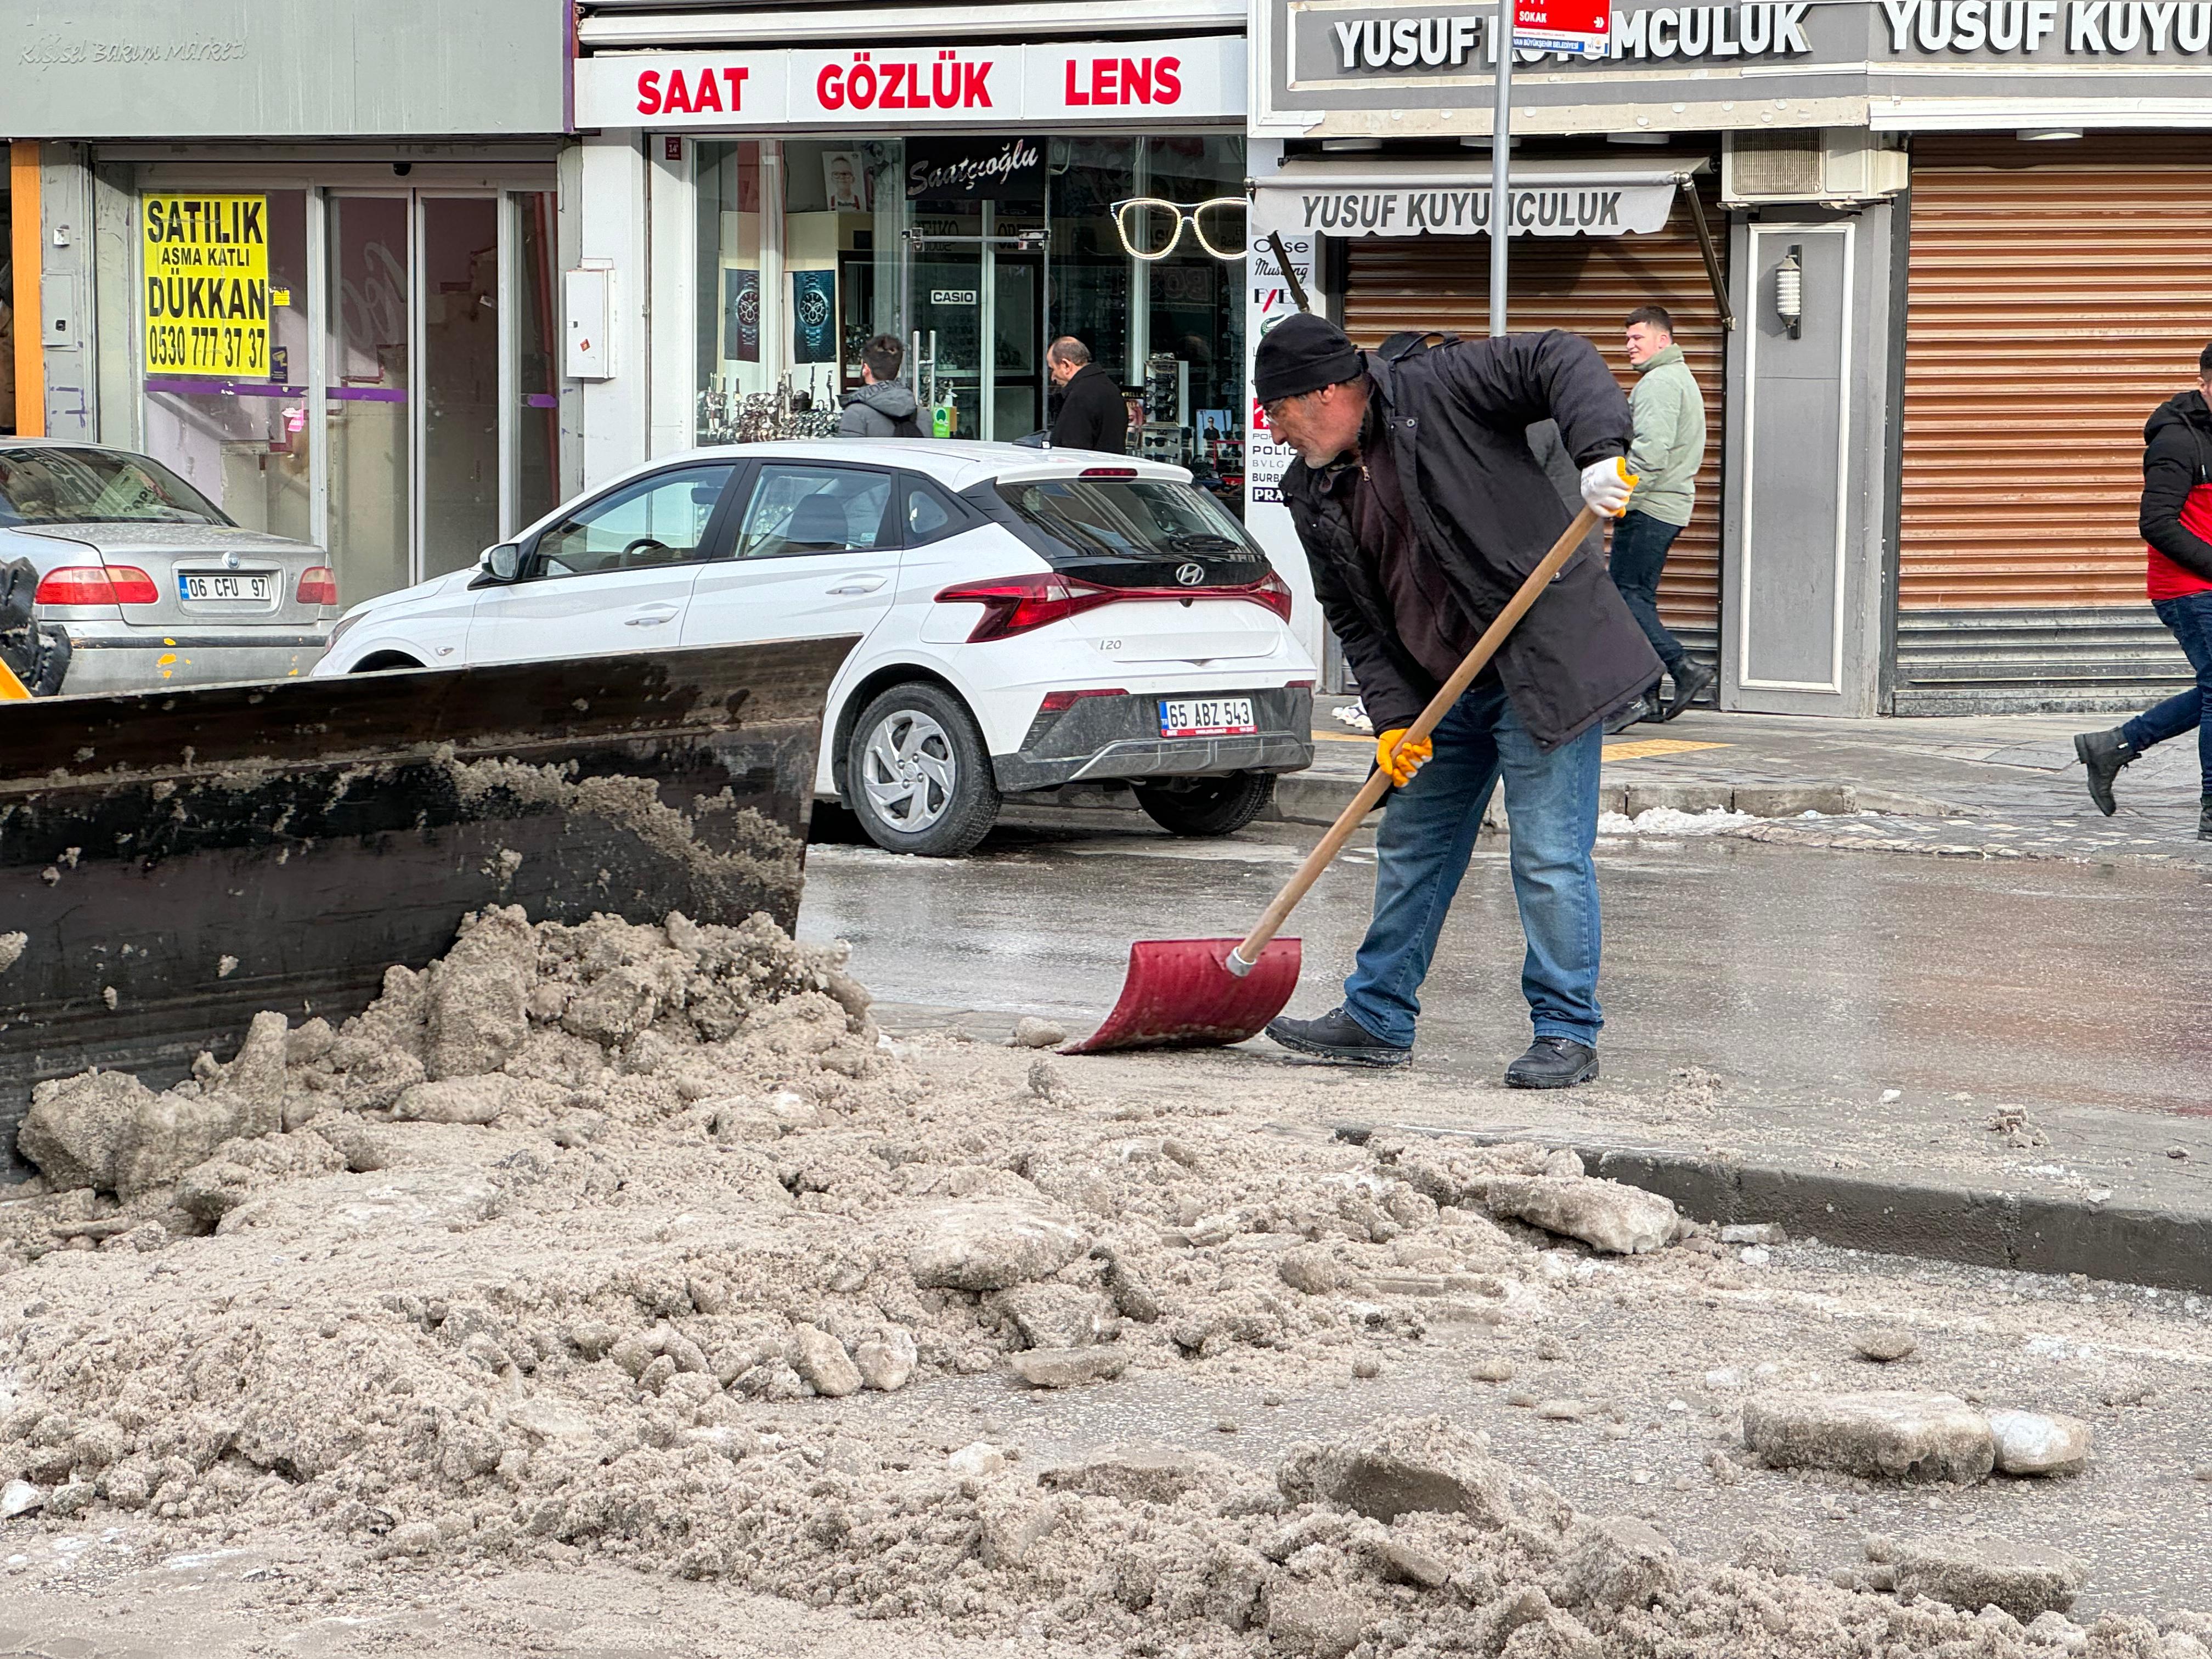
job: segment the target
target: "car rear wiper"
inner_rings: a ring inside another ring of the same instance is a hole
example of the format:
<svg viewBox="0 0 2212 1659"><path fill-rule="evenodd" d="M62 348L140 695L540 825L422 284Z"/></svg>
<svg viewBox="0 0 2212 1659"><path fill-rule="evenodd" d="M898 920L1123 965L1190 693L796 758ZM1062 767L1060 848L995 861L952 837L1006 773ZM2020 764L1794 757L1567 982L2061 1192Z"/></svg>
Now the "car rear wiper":
<svg viewBox="0 0 2212 1659"><path fill-rule="evenodd" d="M1166 544L1178 551L1243 551L1242 544L1232 538L1209 532L1185 532L1166 538Z"/></svg>

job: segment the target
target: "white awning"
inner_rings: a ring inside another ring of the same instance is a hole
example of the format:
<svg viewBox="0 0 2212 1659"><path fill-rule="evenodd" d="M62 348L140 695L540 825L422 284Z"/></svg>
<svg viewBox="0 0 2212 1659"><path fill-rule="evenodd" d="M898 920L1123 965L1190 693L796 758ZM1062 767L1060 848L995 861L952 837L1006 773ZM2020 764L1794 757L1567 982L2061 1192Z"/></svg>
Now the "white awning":
<svg viewBox="0 0 2212 1659"><path fill-rule="evenodd" d="M1255 182L1255 216L1261 228L1340 237L1474 234L1489 229L1492 177L1487 156L1464 161L1336 162L1300 159ZM1677 189L1705 163L1663 167L1623 166L1552 158L1514 160L1508 173L1510 234L1565 236L1656 233L1667 223Z"/></svg>
<svg viewBox="0 0 2212 1659"><path fill-rule="evenodd" d="M589 51L794 44L805 42L984 37L1019 41L1066 37L1179 35L1215 30L1243 33L1247 0L960 0L960 3L916 3L878 6L808 5L719 10L667 3L669 0L586 0L576 38Z"/></svg>

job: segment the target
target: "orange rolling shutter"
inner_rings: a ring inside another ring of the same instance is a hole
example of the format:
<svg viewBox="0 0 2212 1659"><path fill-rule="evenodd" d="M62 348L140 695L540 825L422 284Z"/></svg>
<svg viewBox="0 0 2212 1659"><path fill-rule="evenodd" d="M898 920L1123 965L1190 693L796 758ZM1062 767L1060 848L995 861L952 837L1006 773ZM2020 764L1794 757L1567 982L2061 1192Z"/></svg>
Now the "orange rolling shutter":
<svg viewBox="0 0 2212 1659"><path fill-rule="evenodd" d="M1900 611L1967 608L2142 605L2146 557L2136 526L2144 421L2160 401L2194 385L2197 355L2212 336L2212 145L2177 135L2129 143L2131 156L2173 155L2195 165L2121 164L2109 144L1919 140L1912 180L1899 594Z"/></svg>
<svg viewBox="0 0 2212 1659"><path fill-rule="evenodd" d="M1634 380L1621 347L1624 319L1638 304L1659 304L1672 313L1686 361L1705 393L1709 436L1692 519L1673 545L1660 592L1662 617L1702 653L1711 650L1718 621L1723 362L1724 334L1687 206L1678 196L1668 224L1661 233L1600 238L1519 237L1511 246L1510 321L1516 330L1566 329L1591 339L1626 386ZM1344 325L1357 342L1370 347L1393 333L1410 329L1442 330L1478 338L1487 332L1487 236L1348 240ZM1727 224L1712 182L1705 183L1705 211L1726 270Z"/></svg>

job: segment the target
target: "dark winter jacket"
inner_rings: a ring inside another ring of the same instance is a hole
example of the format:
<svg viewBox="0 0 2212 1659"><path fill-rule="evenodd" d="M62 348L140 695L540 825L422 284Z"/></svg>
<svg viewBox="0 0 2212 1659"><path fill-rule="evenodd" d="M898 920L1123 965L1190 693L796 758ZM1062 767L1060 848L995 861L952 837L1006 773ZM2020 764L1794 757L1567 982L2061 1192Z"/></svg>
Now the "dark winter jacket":
<svg viewBox="0 0 2212 1659"><path fill-rule="evenodd" d="M1478 625L1492 622L1568 525L1571 514L1529 447L1528 427L1554 418L1577 467L1626 453L1632 433L1627 401L1595 348L1578 337L1556 331L1476 341L1452 341L1407 356L1396 341L1364 356L1418 528ZM1547 750L1571 739L1654 682L1663 670L1599 560L1583 550L1570 561L1505 642L1494 660L1522 725ZM1360 550L1344 509L1301 459L1288 467L1281 490L1310 562L1317 599L1353 670L1368 713L1378 731L1408 725L1437 687L1398 642L1372 561Z"/></svg>
<svg viewBox="0 0 2212 1659"><path fill-rule="evenodd" d="M2183 524L2183 509L2193 489L2212 483L2212 411L2201 391L2190 390L2166 401L2152 414L2145 428L2144 482L2139 512L2139 532L2151 548L2198 580L2212 581L2212 544Z"/></svg>
<svg viewBox="0 0 2212 1659"><path fill-rule="evenodd" d="M912 392L902 382L892 380L867 384L845 394L837 431L838 436L869 438L915 437L927 435L916 420L919 406Z"/></svg>
<svg viewBox="0 0 2212 1659"><path fill-rule="evenodd" d="M1050 441L1053 447L1126 453L1128 423L1127 404L1115 380L1095 361L1080 367L1065 388L1060 410L1052 426Z"/></svg>

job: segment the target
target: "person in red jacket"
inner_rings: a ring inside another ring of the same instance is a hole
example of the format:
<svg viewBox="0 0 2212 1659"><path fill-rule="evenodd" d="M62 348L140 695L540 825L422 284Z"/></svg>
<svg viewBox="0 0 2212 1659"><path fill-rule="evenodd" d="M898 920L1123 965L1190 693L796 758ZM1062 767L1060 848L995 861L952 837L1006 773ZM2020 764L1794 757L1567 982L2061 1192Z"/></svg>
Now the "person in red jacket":
<svg viewBox="0 0 2212 1659"><path fill-rule="evenodd" d="M2195 684L2113 729L2076 735L2075 750L2086 768L2088 792L2100 811L2109 817L2117 810L2112 788L2118 772L2153 744L2194 730L2197 733L2202 775L2198 839L2212 841L2212 343L2199 356L2199 389L2181 393L2160 404L2148 421L2138 528L2148 544L2148 594L2160 620L2174 633L2194 672Z"/></svg>

